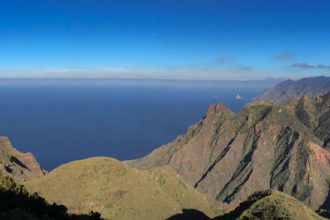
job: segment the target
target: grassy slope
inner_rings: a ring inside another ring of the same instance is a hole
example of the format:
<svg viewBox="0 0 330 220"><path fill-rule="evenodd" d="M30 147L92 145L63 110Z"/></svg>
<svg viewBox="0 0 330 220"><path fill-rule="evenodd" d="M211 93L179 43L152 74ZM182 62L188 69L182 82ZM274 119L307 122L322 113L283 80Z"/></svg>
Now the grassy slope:
<svg viewBox="0 0 330 220"><path fill-rule="evenodd" d="M246 217L252 218L259 214L256 213L262 213L263 219L298 219L303 220L320 219L324 219L318 215L318 214L296 199L285 194L280 192L276 192L271 195L261 199L254 203L249 209L242 213L240 219L244 219Z"/></svg>
<svg viewBox="0 0 330 220"><path fill-rule="evenodd" d="M191 208L198 209L210 216L214 216L213 208L215 204L202 196L192 188L180 180L172 170L166 167L149 170L139 171L125 164L114 159L103 157L98 157L73 162L63 165L43 177L25 183L28 190L38 192L49 201L64 204L72 211L76 213L85 212L92 210L100 212L103 218L112 219L163 219L180 212L184 208Z"/></svg>
<svg viewBox="0 0 330 220"><path fill-rule="evenodd" d="M55 204L50 204L45 201L45 199L36 194L29 194L26 190L23 185L18 185L14 179L8 176L4 176L0 171L0 220L56 220L58 219L63 220L99 220L101 216L97 213L92 213L88 215L82 215L68 214L66 206Z"/></svg>
<svg viewBox="0 0 330 220"><path fill-rule="evenodd" d="M320 220L325 218L320 216L301 202L290 196L286 194L276 191L272 191L270 195L264 197L256 200L250 205L246 205L250 207L243 208L243 211L239 209L245 206L242 205L225 217L228 218L221 217L215 218L218 219L250 219L261 220L281 219L296 220L294 219L305 220Z"/></svg>

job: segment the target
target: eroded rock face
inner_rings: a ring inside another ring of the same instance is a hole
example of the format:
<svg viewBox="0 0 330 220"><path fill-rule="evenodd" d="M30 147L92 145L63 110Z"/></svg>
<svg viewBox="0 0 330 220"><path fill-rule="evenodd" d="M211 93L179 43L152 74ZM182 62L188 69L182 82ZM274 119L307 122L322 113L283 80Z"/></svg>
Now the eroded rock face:
<svg viewBox="0 0 330 220"><path fill-rule="evenodd" d="M44 175L46 171L42 169L32 153L23 153L14 148L11 144L8 138L2 136L0 139L0 171L4 174L9 175L17 179L21 180L25 180Z"/></svg>
<svg viewBox="0 0 330 220"><path fill-rule="evenodd" d="M210 106L206 115L203 119L190 127L185 135L179 136L172 142L157 149L142 159L127 162L132 166L143 169L163 165L169 165L185 180L201 192L208 194L217 200L235 205L244 200L255 191L270 189L276 189L292 195L312 208L317 209L326 201L329 193L330 173L330 152L323 147L324 141L317 137L312 130L301 121L291 106L279 106L266 101L258 101L247 105L238 113L233 113L220 104Z"/></svg>
<svg viewBox="0 0 330 220"><path fill-rule="evenodd" d="M297 118L316 135L319 139L323 141L323 147L329 149L330 149L330 93L327 93L316 96L315 98L311 98L307 96L304 96L298 99L294 100L287 104L287 106L292 108Z"/></svg>

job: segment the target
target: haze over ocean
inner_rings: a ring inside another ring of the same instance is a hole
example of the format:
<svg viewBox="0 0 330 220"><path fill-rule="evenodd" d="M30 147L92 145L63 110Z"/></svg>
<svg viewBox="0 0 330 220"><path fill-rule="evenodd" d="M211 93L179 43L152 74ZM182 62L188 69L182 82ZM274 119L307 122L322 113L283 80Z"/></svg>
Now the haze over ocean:
<svg viewBox="0 0 330 220"><path fill-rule="evenodd" d="M159 146L172 140L177 136L184 133L187 127L203 117L209 104L220 102L234 111L238 111L241 107L261 93L270 84L260 83L230 83L190 81L124 80L69 80L0 80L0 91L1 104L0 113L0 134L9 137L15 147L22 151L32 152L38 159L43 167L50 170L66 162L93 156L110 156L122 160L132 159L143 156ZM238 92L244 98L237 101L235 97Z"/></svg>

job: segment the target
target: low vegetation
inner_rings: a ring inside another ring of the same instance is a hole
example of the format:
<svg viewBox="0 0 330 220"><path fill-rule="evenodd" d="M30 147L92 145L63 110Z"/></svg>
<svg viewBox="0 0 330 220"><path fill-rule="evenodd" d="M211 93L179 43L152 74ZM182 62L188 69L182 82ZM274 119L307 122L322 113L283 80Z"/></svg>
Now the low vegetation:
<svg viewBox="0 0 330 220"><path fill-rule="evenodd" d="M241 203L236 209L226 215L215 218L215 220L230 220L234 219L241 220L278 220L276 219L295 220L297 219L302 220L320 220L325 218L319 216L316 212L309 208L301 202L290 196L286 194L276 191L268 190L266 191L257 192L250 196L246 201Z"/></svg>
<svg viewBox="0 0 330 220"><path fill-rule="evenodd" d="M99 213L94 212L90 212L90 214L80 215L68 214L67 209L64 205L57 205L56 203L50 204L43 198L36 193L29 194L24 187L24 186L16 184L16 182L11 178L7 176L3 176L0 172L0 219L9 220L94 220L101 219Z"/></svg>
<svg viewBox="0 0 330 220"><path fill-rule="evenodd" d="M138 170L130 167L124 163L110 158L100 157L72 162L61 166L45 176L29 182L25 184L31 192L35 191L39 193L49 201L63 204L67 206L70 212L77 213L88 213L90 209L100 212L105 219L138 219L151 220L164 219L186 208L192 208L201 210L210 216L216 216L215 204L186 184L169 168L165 167L148 170Z"/></svg>

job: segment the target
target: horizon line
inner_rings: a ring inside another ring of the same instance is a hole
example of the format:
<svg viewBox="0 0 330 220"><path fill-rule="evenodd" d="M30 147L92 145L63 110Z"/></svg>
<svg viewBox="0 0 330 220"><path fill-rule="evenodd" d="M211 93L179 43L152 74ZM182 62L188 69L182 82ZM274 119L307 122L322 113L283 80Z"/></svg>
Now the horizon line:
<svg viewBox="0 0 330 220"><path fill-rule="evenodd" d="M137 81L164 81L185 82L243 82L261 82L270 81L268 82L277 81L284 81L289 79L291 78L275 78L253 79L182 79L160 78L145 78L123 77L1 77L0 75L0 81L7 80L121 80L125 80L130 81L128 80ZM307 77L303 77L301 78L296 78L291 80L297 80L302 79Z"/></svg>

